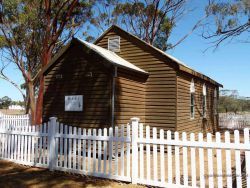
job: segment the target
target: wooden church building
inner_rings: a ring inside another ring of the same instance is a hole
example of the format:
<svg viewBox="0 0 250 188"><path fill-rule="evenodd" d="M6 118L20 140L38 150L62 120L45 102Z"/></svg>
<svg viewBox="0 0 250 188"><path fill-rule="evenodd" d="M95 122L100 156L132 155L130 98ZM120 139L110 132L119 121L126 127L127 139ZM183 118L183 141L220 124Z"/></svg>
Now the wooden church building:
<svg viewBox="0 0 250 188"><path fill-rule="evenodd" d="M56 116L60 122L70 125L85 127L101 128L116 125L127 124L131 117L139 117L142 123L167 130L194 132L212 132L216 131L218 124L217 106L219 89L222 85L208 77L192 69L175 58L147 43L135 36L114 25L105 32L92 44L77 38L73 38L52 60L44 70L45 82L44 105L43 118L46 122L50 116Z"/></svg>

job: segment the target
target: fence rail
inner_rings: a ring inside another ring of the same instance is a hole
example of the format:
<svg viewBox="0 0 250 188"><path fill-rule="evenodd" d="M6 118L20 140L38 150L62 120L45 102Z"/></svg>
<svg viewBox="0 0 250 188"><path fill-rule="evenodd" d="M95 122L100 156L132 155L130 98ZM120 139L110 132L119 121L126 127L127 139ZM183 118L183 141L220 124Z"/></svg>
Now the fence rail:
<svg viewBox="0 0 250 188"><path fill-rule="evenodd" d="M245 128L250 128L250 114L244 114L226 113L223 113L219 114L219 124L220 128L225 129L236 129L243 130Z"/></svg>
<svg viewBox="0 0 250 188"><path fill-rule="evenodd" d="M30 125L30 118L29 114L19 115L7 115L0 112L0 121L3 121L5 124L6 125L19 126Z"/></svg>
<svg viewBox="0 0 250 188"><path fill-rule="evenodd" d="M222 134L218 132L214 135L210 134L204 135L200 132L199 135L182 133L160 130L146 126L140 123L138 118L132 118L130 124L108 129L83 129L61 124L54 118L50 118L50 121L40 126L32 126L28 124L23 125L7 123L2 118L0 121L0 158L27 165L49 168L51 170L58 170L129 182L162 187L242 187L245 185L250 188L250 154L249 129L244 129L244 135L241 135L239 131L235 130L233 134L228 132Z"/></svg>

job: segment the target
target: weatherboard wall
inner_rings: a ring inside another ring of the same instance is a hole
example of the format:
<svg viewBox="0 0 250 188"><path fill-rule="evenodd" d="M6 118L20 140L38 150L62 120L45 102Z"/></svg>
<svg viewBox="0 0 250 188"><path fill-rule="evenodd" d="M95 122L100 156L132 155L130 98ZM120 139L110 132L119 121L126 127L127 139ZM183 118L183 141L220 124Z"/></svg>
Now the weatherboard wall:
<svg viewBox="0 0 250 188"><path fill-rule="evenodd" d="M46 121L49 117L54 116L58 117L59 121L66 124L84 127L107 127L111 126L112 112L112 88L115 84L115 97L114 120L116 125L127 124L131 117L139 117L142 123L155 127L174 130L192 132L213 132L216 128L218 122L213 109L214 89L218 90L218 86L199 78L178 69L178 65L169 58L153 49L149 46L125 32L113 28L95 42L96 44L104 48L108 49L108 37L120 36L120 52L115 52L121 57L131 63L147 72L147 74L119 67L117 69L117 74L114 79L115 83L113 86L114 66L90 50L86 49L80 44L73 44L64 55L60 57L54 65L46 72L45 77L44 112L44 120ZM64 112L64 99L65 95L84 95L83 112ZM194 78L196 91L195 100L196 107L194 120L190 118L190 85L192 77ZM207 86L207 117L205 121L202 117L202 87L205 82ZM85 76L92 72L92 77Z"/></svg>
<svg viewBox="0 0 250 188"><path fill-rule="evenodd" d="M65 124L84 127L109 127L111 120L111 110L112 72L112 68L106 67L104 65L103 60L99 59L93 54L85 50L80 46L75 44L62 56L57 61L47 72L45 76L44 111L43 113L44 121L47 121L49 117L56 116L59 120L59 121ZM64 110L64 97L67 95L83 95L83 111L77 112L68 112Z"/></svg>
<svg viewBox="0 0 250 188"><path fill-rule="evenodd" d="M145 84L146 86L145 81L147 78L147 76L142 74L136 74L132 71L127 70L119 68L118 67L117 76L115 79L115 118L115 123L116 125L127 124L133 116L134 117L139 117L141 122L145 122L145 89L146 91Z"/></svg>
<svg viewBox="0 0 250 188"><path fill-rule="evenodd" d="M177 77L177 131L196 132L213 132L217 131L217 124L218 122L217 117L214 113L214 90L218 90L218 87L205 81L198 78L193 77L185 73L179 73ZM195 117L191 119L191 99L190 86L192 78L194 79L195 89ZM202 90L204 82L206 84L207 92L207 108L206 117L204 120L202 113L202 98L203 94Z"/></svg>
<svg viewBox="0 0 250 188"><path fill-rule="evenodd" d="M131 63L148 72L149 74L145 84L145 115L141 122L145 123L153 127L153 126L161 128L175 130L176 126L176 83L176 73L175 68L171 61L165 57L162 57L148 46L125 33L115 29L112 29L96 42L96 44L104 48L108 48L108 37L120 36L120 52L117 52L118 55ZM131 106L131 111L133 108L143 108L144 101L143 91L144 89L139 86L135 95L130 97L130 101L131 103L136 100L141 100L141 107L137 107L137 105ZM141 109L141 114L143 114L144 110ZM165 63L169 60L169 64ZM138 73L132 73L135 75Z"/></svg>

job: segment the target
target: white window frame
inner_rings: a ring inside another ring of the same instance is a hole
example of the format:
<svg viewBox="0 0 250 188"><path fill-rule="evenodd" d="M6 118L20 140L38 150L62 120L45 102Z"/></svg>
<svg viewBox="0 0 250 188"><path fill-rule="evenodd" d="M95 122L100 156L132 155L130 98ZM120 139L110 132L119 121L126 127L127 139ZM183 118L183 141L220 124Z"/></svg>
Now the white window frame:
<svg viewBox="0 0 250 188"><path fill-rule="evenodd" d="M108 37L108 50L114 52L120 52L120 36L111 36L113 37ZM119 48L114 50L110 49L110 40L115 39L117 39L118 37L118 44Z"/></svg>
<svg viewBox="0 0 250 188"><path fill-rule="evenodd" d="M203 94L202 97L203 95L202 100L202 112L203 118L206 118L207 116L206 112L207 114L207 88L205 84L203 84L203 91L202 89Z"/></svg>
<svg viewBox="0 0 250 188"><path fill-rule="evenodd" d="M194 81L192 78L190 85L190 119L194 119L195 117L195 86ZM192 103L193 101L193 105Z"/></svg>

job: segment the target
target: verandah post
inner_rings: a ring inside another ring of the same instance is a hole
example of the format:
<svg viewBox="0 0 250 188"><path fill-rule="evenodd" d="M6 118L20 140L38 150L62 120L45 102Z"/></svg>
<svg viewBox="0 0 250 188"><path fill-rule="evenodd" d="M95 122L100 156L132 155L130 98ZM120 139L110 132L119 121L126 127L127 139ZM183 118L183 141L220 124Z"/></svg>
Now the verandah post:
<svg viewBox="0 0 250 188"><path fill-rule="evenodd" d="M49 149L48 153L49 157L49 167L50 171L53 171L54 170L55 162L56 164L55 147L56 149L55 144L55 136L56 124L57 118L55 117L51 117L48 125L48 143Z"/></svg>
<svg viewBox="0 0 250 188"><path fill-rule="evenodd" d="M132 128L132 135L131 139L132 143L132 184L137 184L138 174L138 146L137 142L138 138L138 131L139 123L140 119L136 117L132 117L134 118L131 118Z"/></svg>

